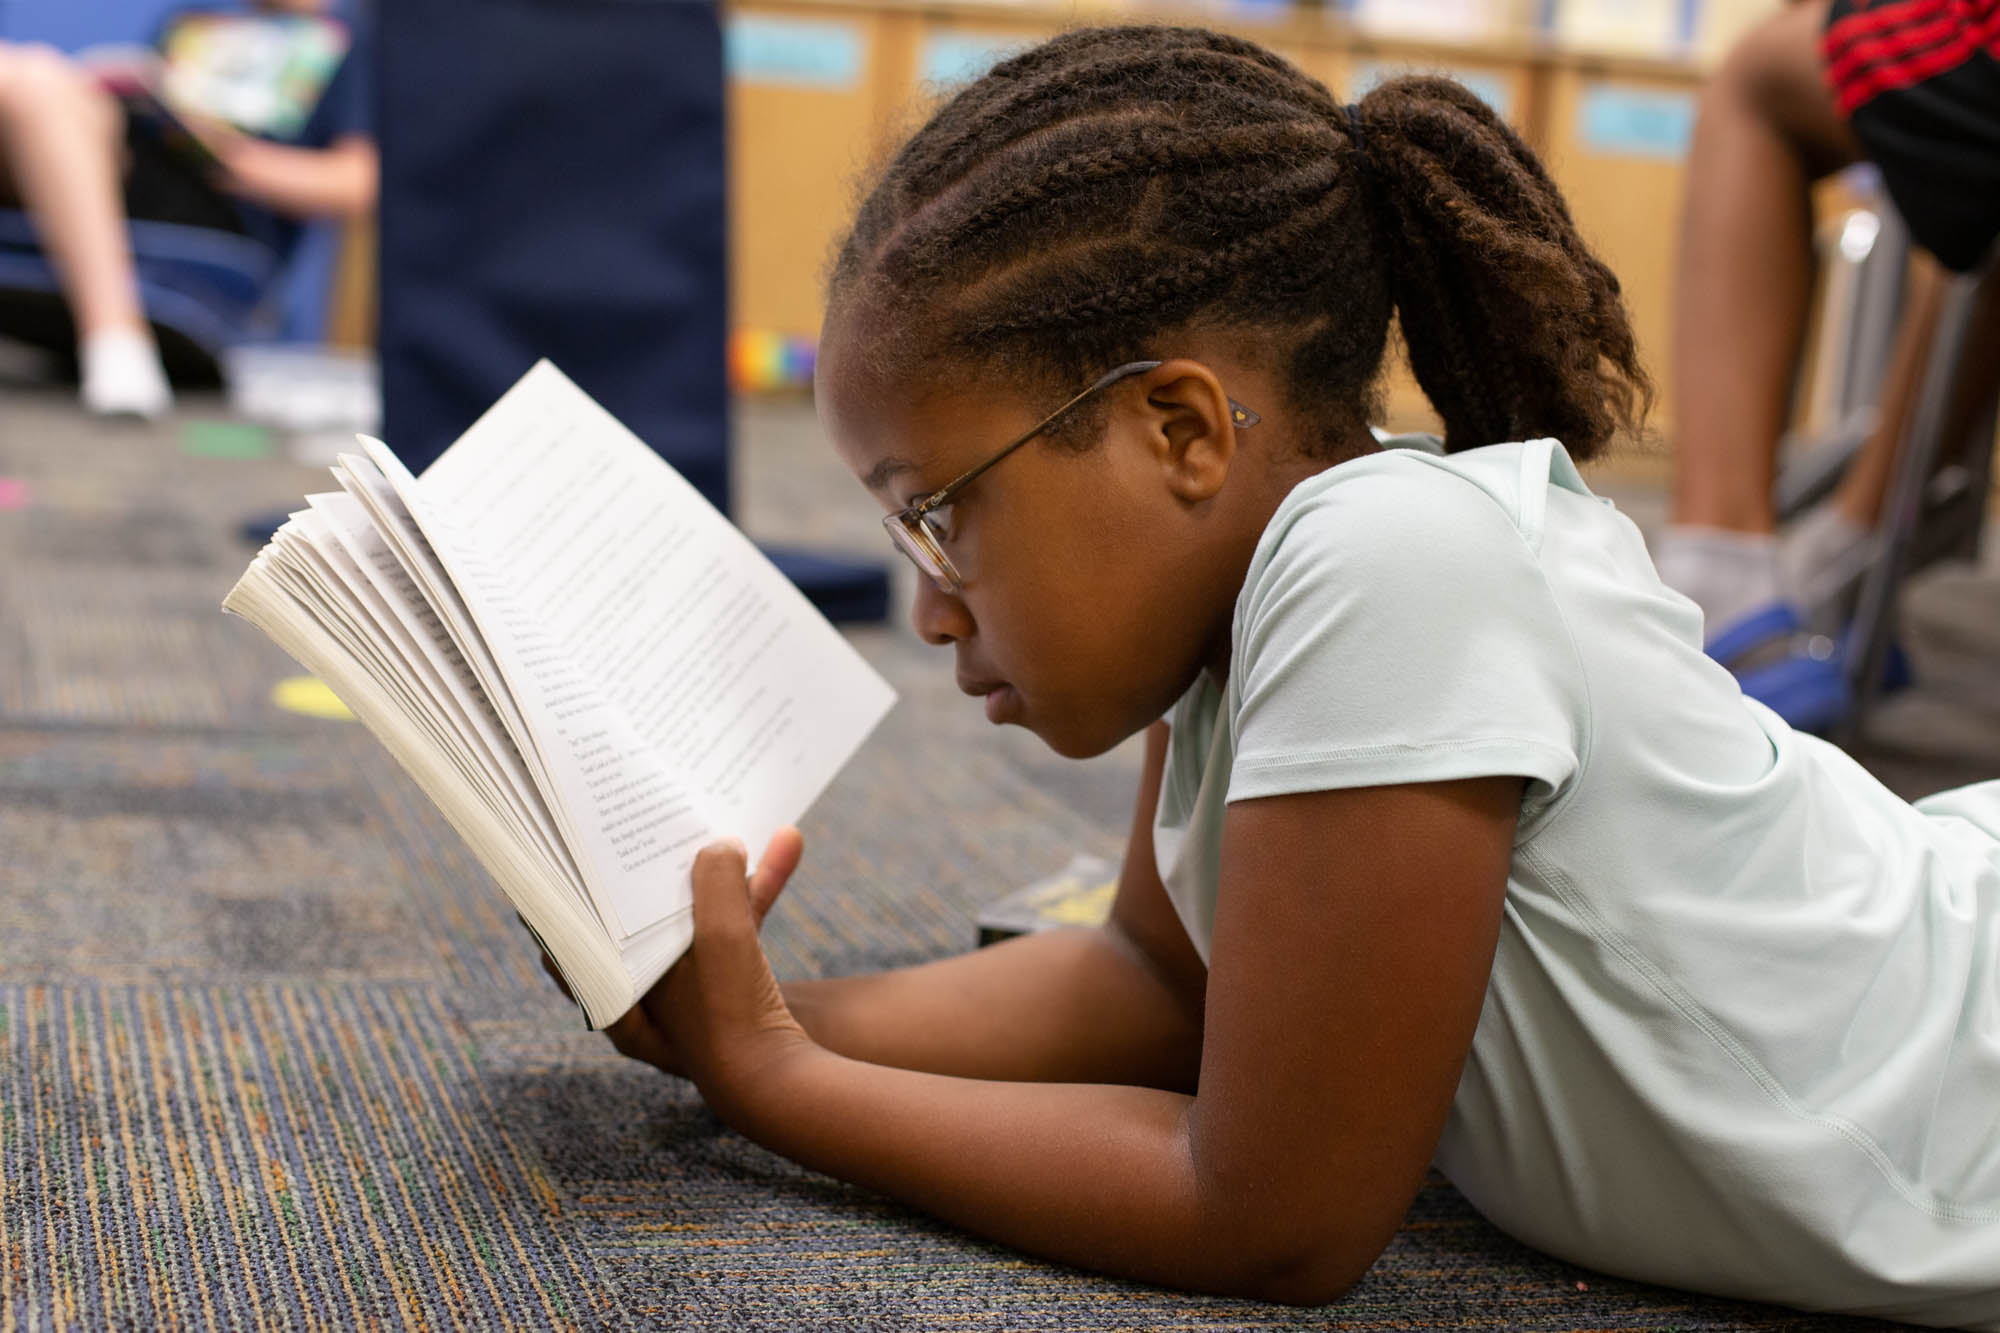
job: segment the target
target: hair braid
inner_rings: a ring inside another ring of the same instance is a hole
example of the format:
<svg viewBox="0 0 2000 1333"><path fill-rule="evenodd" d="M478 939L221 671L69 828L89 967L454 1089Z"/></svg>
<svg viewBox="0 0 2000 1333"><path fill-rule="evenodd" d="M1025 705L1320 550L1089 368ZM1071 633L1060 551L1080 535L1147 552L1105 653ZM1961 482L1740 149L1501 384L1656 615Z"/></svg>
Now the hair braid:
<svg viewBox="0 0 2000 1333"><path fill-rule="evenodd" d="M832 271L829 312L863 301L894 318L880 355L910 363L943 353L1000 367L1028 381L1077 382L1119 361L1172 350L1161 336L1203 322L1269 331L1288 349L1289 398L1332 450L1365 425L1392 313L1399 313L1413 369L1444 420L1451 449L1551 433L1582 458L1637 421L1651 395L1612 274L1587 251L1543 166L1491 109L1447 79L1390 80L1346 110L1320 85L1254 42L1195 28L1141 26L1075 30L1004 61L945 105L900 151L862 205Z"/></svg>
<svg viewBox="0 0 2000 1333"><path fill-rule="evenodd" d="M1393 219L1388 248L1404 335L1417 379L1445 421L1451 447L1461 448L1537 434L1556 435L1580 456L1595 451L1621 427L1635 428L1652 394L1613 273L1589 252L1541 162L1492 109L1460 85L1437 78L1406 78L1385 84L1361 100L1360 113L1371 135L1372 161L1390 184L1380 193Z"/></svg>
<svg viewBox="0 0 2000 1333"><path fill-rule="evenodd" d="M960 245L1035 208L1121 177L1152 178L1171 171L1207 171L1219 177L1226 169L1261 165L1265 159L1304 152L1312 147L1310 139L1285 126L1234 128L1217 133L1210 142L1193 142L1178 128L1147 124L1135 127L1128 141L1104 146L1102 130L1093 124L1074 156L1052 163L1041 173L1000 188L984 199L966 198L940 205L935 227ZM1293 177L1218 190L1209 203L1213 213L1250 218L1278 203L1292 202L1279 196L1305 193ZM1330 161L1308 159L1298 173L1323 191L1331 173ZM948 251L920 258L913 253L902 256L908 273L923 272L924 259L943 259Z"/></svg>

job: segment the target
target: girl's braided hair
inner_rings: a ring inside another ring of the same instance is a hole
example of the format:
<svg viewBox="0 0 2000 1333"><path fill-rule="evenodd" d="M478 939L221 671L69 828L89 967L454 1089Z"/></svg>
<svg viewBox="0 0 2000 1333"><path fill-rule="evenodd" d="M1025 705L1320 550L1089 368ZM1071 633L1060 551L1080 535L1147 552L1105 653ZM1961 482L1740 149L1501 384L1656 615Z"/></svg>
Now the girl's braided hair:
<svg viewBox="0 0 2000 1333"><path fill-rule="evenodd" d="M1172 354L1172 332L1198 326L1242 331L1289 359L1292 403L1323 427L1308 448L1335 453L1366 424L1394 310L1418 381L1443 419L1450 450L1552 434L1580 459L1598 452L1619 428L1635 429L1652 397L1614 276L1584 245L1557 190L1531 151L1493 110L1456 82L1423 76L1392 79L1343 109L1319 83L1255 43L1198 28L1133 26L1075 30L1006 61L952 99L901 149L863 203L831 273L829 312L866 304L895 335L870 349L895 371L940 354L997 370L1021 386L1078 385L1120 361Z"/></svg>

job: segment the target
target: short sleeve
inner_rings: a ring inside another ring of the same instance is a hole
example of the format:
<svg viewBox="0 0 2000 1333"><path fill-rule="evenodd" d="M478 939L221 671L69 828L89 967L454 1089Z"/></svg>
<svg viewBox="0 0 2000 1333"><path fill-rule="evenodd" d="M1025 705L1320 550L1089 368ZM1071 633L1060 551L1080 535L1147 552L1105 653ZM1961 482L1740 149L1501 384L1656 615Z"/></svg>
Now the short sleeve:
<svg viewBox="0 0 2000 1333"><path fill-rule="evenodd" d="M374 136L373 28L359 16L350 23L350 47L329 82L296 142L303 147L325 148L351 135Z"/></svg>
<svg viewBox="0 0 2000 1333"><path fill-rule="evenodd" d="M1237 609L1230 688L1235 737L1229 801L1312 790L1516 775L1530 780L1523 823L1547 809L1581 768L1588 728L1588 696L1567 627L1531 546L1502 497L1427 459L1386 454L1330 470L1289 497L1260 544Z"/></svg>

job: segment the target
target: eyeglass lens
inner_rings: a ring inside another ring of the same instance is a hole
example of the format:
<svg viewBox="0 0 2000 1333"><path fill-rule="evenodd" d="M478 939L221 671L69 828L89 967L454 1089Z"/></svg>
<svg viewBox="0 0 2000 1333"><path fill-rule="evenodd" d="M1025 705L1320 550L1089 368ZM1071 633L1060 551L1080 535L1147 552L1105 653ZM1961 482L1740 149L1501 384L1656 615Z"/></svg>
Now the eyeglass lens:
<svg viewBox="0 0 2000 1333"><path fill-rule="evenodd" d="M928 538L928 534L918 532L899 514L887 516L884 525L895 546L926 576L945 592L956 592L959 586L956 571L951 568L942 551Z"/></svg>

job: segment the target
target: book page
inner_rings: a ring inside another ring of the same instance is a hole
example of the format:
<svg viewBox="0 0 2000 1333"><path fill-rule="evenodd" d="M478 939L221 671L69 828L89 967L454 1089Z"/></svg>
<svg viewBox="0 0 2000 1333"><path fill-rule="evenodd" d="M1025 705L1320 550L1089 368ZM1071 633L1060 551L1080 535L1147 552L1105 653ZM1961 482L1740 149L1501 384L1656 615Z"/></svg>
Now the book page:
<svg viewBox="0 0 2000 1333"><path fill-rule="evenodd" d="M534 755L538 784L612 938L623 942L690 906L690 895L668 893L663 886L685 876L661 872L690 866L696 850L716 834L686 777L638 740L598 687L519 600L507 574L492 561L474 526L461 526L450 504L436 505L379 441L368 441L369 458L342 461L368 492L379 486L390 491L415 525L419 554L438 562L435 572L416 565L425 579L450 590L449 620L463 620L456 638L480 656L494 679L487 692L507 700L523 753Z"/></svg>
<svg viewBox="0 0 2000 1333"><path fill-rule="evenodd" d="M546 786L546 775L532 737L499 668L453 583L399 496L372 461L362 456L341 454L331 471L345 492L363 507L374 529L458 653L539 787Z"/></svg>
<svg viewBox="0 0 2000 1333"><path fill-rule="evenodd" d="M307 495L310 511L301 527L341 579L364 604L380 635L395 646L431 704L431 710L449 726L460 748L472 756L522 828L573 892L582 893L582 879L519 753L475 675L437 615L359 501L344 493Z"/></svg>
<svg viewBox="0 0 2000 1333"><path fill-rule="evenodd" d="M405 498L416 498L416 483L379 441L370 441L372 456L341 455L334 471L343 488L366 509L376 528L465 661L516 748L558 828L583 885L605 885L589 902L611 937L623 942L645 934L687 905L662 898L656 884L631 873L683 852L690 858L711 827L687 798L687 784L635 743L610 744L610 736L626 737L623 719L605 714L602 700L590 682L570 669L566 656L549 650L544 632L518 609L510 589L493 575L474 543L459 552L457 573L448 570ZM568 726L532 727L523 702L553 698L580 710L577 716L603 723L587 752L579 754ZM559 792L578 790L577 763L606 798L613 823L574 813L578 803L561 801ZM485 621L476 618L460 585L465 578L487 585ZM454 530L449 517L433 510L429 522L433 530ZM401 489L385 474L378 458L397 474ZM631 754L632 763L610 763L612 754ZM512 676L500 660L503 651L514 667ZM531 687L522 695L515 682L524 679Z"/></svg>
<svg viewBox="0 0 2000 1333"><path fill-rule="evenodd" d="M741 837L755 855L778 827L797 819L886 711L894 693L789 582L691 486L550 364L535 367L416 482L379 442L367 441L368 452L407 504L476 619L549 770L551 805L565 810L586 880L617 914L629 935L690 903L687 875L699 846L723 834Z"/></svg>
<svg viewBox="0 0 2000 1333"><path fill-rule="evenodd" d="M432 702L411 689L408 665L383 650L353 585L298 532L302 516L296 515L255 558L224 600L224 609L244 617L331 687L431 799L495 879L558 965L593 1026L604 1027L629 1009L643 989L625 952L611 941L596 910L585 905L580 883L573 894L550 888L562 875L528 840L440 727ZM685 917L669 917L662 926L638 939L641 948L662 959L687 924Z"/></svg>
<svg viewBox="0 0 2000 1333"><path fill-rule="evenodd" d="M542 856L551 880L562 880L561 863L536 838L530 820L463 731L455 727L438 692L428 687L418 666L419 659L394 637L388 622L368 603L365 581L333 539L323 516L310 510L296 513L275 534L266 571L273 585L288 593L402 712L401 727L421 739L449 766L465 790L473 792L525 852ZM582 885L572 869L568 878L580 903Z"/></svg>

